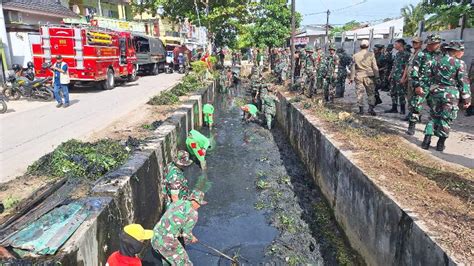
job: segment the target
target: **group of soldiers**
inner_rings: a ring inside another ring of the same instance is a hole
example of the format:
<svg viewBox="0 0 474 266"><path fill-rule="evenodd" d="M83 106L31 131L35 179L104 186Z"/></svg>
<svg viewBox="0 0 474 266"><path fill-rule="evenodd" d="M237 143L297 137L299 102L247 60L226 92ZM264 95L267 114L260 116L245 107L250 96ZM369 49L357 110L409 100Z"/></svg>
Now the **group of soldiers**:
<svg viewBox="0 0 474 266"><path fill-rule="evenodd" d="M250 91L252 98L253 103L242 106L241 108L244 113L244 120L249 121L259 121L259 114L262 114L266 125L269 130L272 128L273 123L276 113L276 103L278 102L278 98L275 95L275 91L272 85L265 81L261 68L253 65L250 80Z"/></svg>
<svg viewBox="0 0 474 266"><path fill-rule="evenodd" d="M295 56L295 70L294 74L296 90L310 98L319 91L323 92L325 102L333 102L335 98L344 97L345 87L345 83L348 73L348 69L352 61L350 56L342 49L336 49L335 44L330 44L328 48L328 54L325 54L321 47L316 47L316 49L309 45L302 49L297 49ZM289 65L285 62L285 68Z"/></svg>
<svg viewBox="0 0 474 266"><path fill-rule="evenodd" d="M450 127L454 119L456 119L459 106L466 109L470 106L471 100L470 83L466 69L466 65L461 59L464 54L464 44L462 40L452 40L451 42L442 44L443 40L439 34L430 34L425 41L426 46L423 50L423 40L418 37L413 38L412 45L408 45L403 39L396 40L393 47L397 52L393 57L390 44L385 50L383 45L375 45L374 53L368 51L369 44L368 40L361 41L361 50L353 56L352 71L350 81L355 83L360 113L363 113L363 96L367 92L369 107L369 113L375 115L373 109L377 102L378 90L390 91L392 107L384 113L399 113L407 116L403 119L409 122L406 134L414 136L416 126L421 120L421 115L426 103L430 112L430 118L424 129L425 136L421 146L429 150L433 134L439 138L435 149L442 152L445 148L445 142L449 135Z"/></svg>

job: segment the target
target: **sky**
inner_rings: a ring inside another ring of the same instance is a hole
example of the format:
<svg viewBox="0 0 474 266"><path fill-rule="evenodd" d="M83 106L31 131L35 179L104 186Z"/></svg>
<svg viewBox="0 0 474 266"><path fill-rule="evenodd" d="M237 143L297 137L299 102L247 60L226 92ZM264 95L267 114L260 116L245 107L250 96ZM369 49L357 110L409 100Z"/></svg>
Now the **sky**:
<svg viewBox="0 0 474 266"><path fill-rule="evenodd" d="M326 24L326 14L308 15L305 16L304 14L316 13L323 12L327 10L335 10L330 14L329 23L332 24L343 24L352 20L363 22L368 22L389 17L400 17L400 9L406 5L411 4L416 5L422 0L296 0L296 10L303 15L302 25L315 24Z"/></svg>

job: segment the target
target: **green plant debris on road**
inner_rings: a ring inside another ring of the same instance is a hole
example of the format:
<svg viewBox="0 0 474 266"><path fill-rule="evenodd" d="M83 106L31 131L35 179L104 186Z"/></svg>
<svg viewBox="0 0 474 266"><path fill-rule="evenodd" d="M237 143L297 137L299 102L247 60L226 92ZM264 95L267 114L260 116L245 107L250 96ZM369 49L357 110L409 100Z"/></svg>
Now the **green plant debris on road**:
<svg viewBox="0 0 474 266"><path fill-rule="evenodd" d="M20 201L18 198L12 195L10 195L2 202L4 206L5 210L7 210L15 207Z"/></svg>
<svg viewBox="0 0 474 266"><path fill-rule="evenodd" d="M148 104L153 105L171 105L175 104L179 102L179 97L185 95L190 92L196 91L202 89L206 84L200 80L200 75L194 73L190 73L183 78L182 81L170 90L161 92L160 94L153 97L148 101Z"/></svg>
<svg viewBox="0 0 474 266"><path fill-rule="evenodd" d="M59 145L54 151L42 157L37 161L28 167L27 174L34 175L44 175L54 177L69 177L86 178L91 180L95 180L111 170L123 164L131 153L131 149L126 146L121 144L117 141L106 139L92 143L80 141L73 139Z"/></svg>

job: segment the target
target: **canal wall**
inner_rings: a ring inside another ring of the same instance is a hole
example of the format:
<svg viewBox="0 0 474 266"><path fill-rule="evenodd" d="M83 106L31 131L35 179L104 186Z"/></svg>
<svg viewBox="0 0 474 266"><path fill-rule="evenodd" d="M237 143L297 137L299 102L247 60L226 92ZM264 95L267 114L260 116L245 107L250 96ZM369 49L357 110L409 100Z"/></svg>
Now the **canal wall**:
<svg viewBox="0 0 474 266"><path fill-rule="evenodd" d="M315 182L320 188L334 211L335 218L345 233L352 247L359 252L369 265L456 265L455 261L434 241L435 237L428 232L417 219L415 214L400 206L387 191L375 184L369 176L354 161L351 152L342 150L341 145L326 132L316 118L307 116L281 93L279 93L279 102L277 108L277 122L287 136L290 142L311 174Z"/></svg>
<svg viewBox="0 0 474 266"><path fill-rule="evenodd" d="M162 125L155 130L152 138L142 145L140 151L135 152L127 162L121 167L99 179L94 185L91 191L91 196L104 198L108 200L99 212L82 224L68 241L64 245L54 261L59 262L63 265L78 265L91 266L104 265L109 255L119 249L118 236L124 226L131 223L140 223L146 228L152 228L162 215L163 207L163 199L161 181L163 177L163 167L172 160L178 148L184 149L185 139L189 130L202 126L202 104L214 101L215 82L207 87L189 97Z"/></svg>

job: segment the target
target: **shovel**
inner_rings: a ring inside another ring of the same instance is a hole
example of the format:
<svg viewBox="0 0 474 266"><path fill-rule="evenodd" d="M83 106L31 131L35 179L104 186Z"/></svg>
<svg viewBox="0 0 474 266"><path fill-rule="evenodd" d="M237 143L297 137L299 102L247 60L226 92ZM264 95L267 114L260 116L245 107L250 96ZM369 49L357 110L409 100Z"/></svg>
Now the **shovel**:
<svg viewBox="0 0 474 266"><path fill-rule="evenodd" d="M199 241L198 243L207 248L215 252L221 256L231 261L232 261L233 265L238 265L238 261L235 259L231 257L220 251L219 250Z"/></svg>

